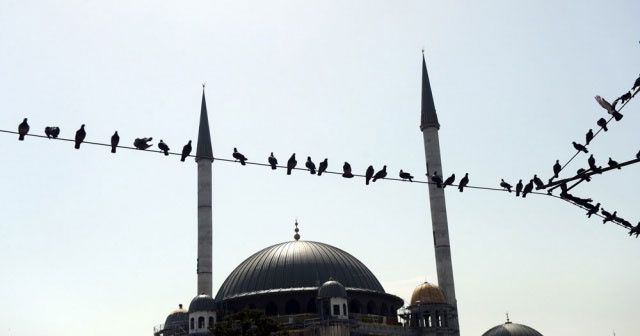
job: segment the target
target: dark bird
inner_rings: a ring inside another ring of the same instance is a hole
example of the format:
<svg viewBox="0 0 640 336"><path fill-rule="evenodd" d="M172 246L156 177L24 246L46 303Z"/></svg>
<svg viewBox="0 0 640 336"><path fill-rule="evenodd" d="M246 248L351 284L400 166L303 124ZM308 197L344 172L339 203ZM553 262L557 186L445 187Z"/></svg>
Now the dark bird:
<svg viewBox="0 0 640 336"><path fill-rule="evenodd" d="M75 149L79 149L80 147L80 145L84 140L86 136L86 132L84 128L85 126L86 125L82 124L80 129L78 130L77 131L75 137Z"/></svg>
<svg viewBox="0 0 640 336"><path fill-rule="evenodd" d="M594 97L601 107L603 107L609 114L613 114L611 113L615 112L615 108L607 101L605 99L598 95L597 95Z"/></svg>
<svg viewBox="0 0 640 336"><path fill-rule="evenodd" d="M115 131L111 138L111 153L116 153L116 149L119 143L120 138L117 131Z"/></svg>
<svg viewBox="0 0 640 336"><path fill-rule="evenodd" d="M607 125L607 121L603 118L601 118L597 121L597 125L601 127L605 132L608 131Z"/></svg>
<svg viewBox="0 0 640 336"><path fill-rule="evenodd" d="M404 180L409 180L411 182L414 177L409 173L407 172L405 172L401 169L399 173L399 177L403 179Z"/></svg>
<svg viewBox="0 0 640 336"><path fill-rule="evenodd" d="M276 170L277 168L277 164L278 162L273 153L274 152L271 152L269 158L268 156L268 161L270 165L272 170Z"/></svg>
<svg viewBox="0 0 640 336"><path fill-rule="evenodd" d="M366 185L369 185L369 183L375 172L373 166L370 165L367 169L365 175L365 181Z"/></svg>
<svg viewBox="0 0 640 336"><path fill-rule="evenodd" d="M588 164L590 169L595 172L599 171L600 168L595 165L595 159L592 153L588 159Z"/></svg>
<svg viewBox="0 0 640 336"><path fill-rule="evenodd" d="M590 216L596 214L600 211L600 203L598 203L594 206L596 207L591 208L587 213L588 218L592 217Z"/></svg>
<svg viewBox="0 0 640 336"><path fill-rule="evenodd" d="M319 165L318 172L318 176L321 176L323 172L325 172L328 167L328 160L326 157Z"/></svg>
<svg viewBox="0 0 640 336"><path fill-rule="evenodd" d="M603 224L604 224L609 221L613 221L615 218L617 214L617 210L612 213L607 212L605 209L601 209L601 213L606 217L603 220Z"/></svg>
<svg viewBox="0 0 640 336"><path fill-rule="evenodd" d="M528 193L532 192L533 188L533 180L529 180L531 181L525 185L522 193L522 197L525 198Z"/></svg>
<svg viewBox="0 0 640 336"><path fill-rule="evenodd" d="M192 141L190 139L188 142L183 148L181 155L181 161L184 162L186 158L187 157L188 157L192 150L192 144L191 146Z"/></svg>
<svg viewBox="0 0 640 336"><path fill-rule="evenodd" d="M309 155L305 164L306 168L309 169L310 173L310 174L316 174L316 167L314 163L311 159Z"/></svg>
<svg viewBox="0 0 640 336"><path fill-rule="evenodd" d="M554 178L558 178L560 171L561 173L562 168L561 163L560 165L559 160L556 160L556 162L553 167L554 177Z"/></svg>
<svg viewBox="0 0 640 336"><path fill-rule="evenodd" d="M460 181L458 188L460 192L463 192L464 187L466 187L469 181L468 174L469 173L465 173L465 175Z"/></svg>
<svg viewBox="0 0 640 336"><path fill-rule="evenodd" d="M620 112L614 111L612 114L614 118L616 121L620 121L623 117L623 116Z"/></svg>
<svg viewBox="0 0 640 336"><path fill-rule="evenodd" d="M523 190L523 188L522 179L520 179L516 186L516 197L520 196L520 194Z"/></svg>
<svg viewBox="0 0 640 336"><path fill-rule="evenodd" d="M583 168L581 168L577 170L577 176L581 176L585 174L587 171ZM582 179L587 181L588 182L592 181L590 180L592 179L588 176L583 176Z"/></svg>
<svg viewBox="0 0 640 336"><path fill-rule="evenodd" d="M575 142L572 142L575 149L579 151L581 151L585 153L588 153L588 150L582 145Z"/></svg>
<svg viewBox="0 0 640 336"><path fill-rule="evenodd" d="M562 197L568 193L568 188L566 182L561 184L560 185L561 193L561 197Z"/></svg>
<svg viewBox="0 0 640 336"><path fill-rule="evenodd" d="M442 187L444 188L448 185L450 185L454 183L455 181L455 173L454 173L443 182Z"/></svg>
<svg viewBox="0 0 640 336"><path fill-rule="evenodd" d="M18 128L19 138L20 141L23 141L25 136L28 132L30 127L29 126L27 122L27 118L24 118L23 122L19 124Z"/></svg>
<svg viewBox="0 0 640 336"><path fill-rule="evenodd" d="M617 100L619 100L621 104L625 104L632 96L631 91L629 91L619 97Z"/></svg>
<svg viewBox="0 0 640 336"><path fill-rule="evenodd" d="M247 158L242 154L237 151L237 148L234 147L232 157L239 161L240 161L241 165L246 165L246 162Z"/></svg>
<svg viewBox="0 0 640 336"><path fill-rule="evenodd" d="M442 188L442 184L443 182L442 177L437 174L437 170L436 172L435 170L431 178L431 180L432 182L436 183L436 187L438 188Z"/></svg>
<svg viewBox="0 0 640 336"><path fill-rule="evenodd" d="M60 131L59 127L46 126L44 132L48 139L52 138L56 139L58 136L60 132Z"/></svg>
<svg viewBox="0 0 640 336"><path fill-rule="evenodd" d="M635 81L631 90L632 91L633 91L637 88L640 87L640 77L638 77Z"/></svg>
<svg viewBox="0 0 640 336"><path fill-rule="evenodd" d="M585 138L586 136L586 145L589 145L591 140L593 140L594 136L592 129L589 129L588 133L587 131Z"/></svg>
<svg viewBox="0 0 640 336"><path fill-rule="evenodd" d="M618 163L619 162L614 161L610 156L609 158L608 165L613 168L616 168L621 169L621 168Z"/></svg>
<svg viewBox="0 0 640 336"><path fill-rule="evenodd" d="M501 181L500 186L505 189L510 193L512 192L511 190L512 186L508 183L503 180L505 179L501 179Z"/></svg>
<svg viewBox="0 0 640 336"><path fill-rule="evenodd" d="M630 230L629 234L631 237L634 233L635 234L637 239L640 234L640 221L637 225Z"/></svg>
<svg viewBox="0 0 640 336"><path fill-rule="evenodd" d="M544 189L544 184L541 179L537 177L537 174L534 174L534 176L532 180L536 186L536 190Z"/></svg>
<svg viewBox="0 0 640 336"><path fill-rule="evenodd" d="M379 179L383 179L387 176L386 167L388 166L384 165L382 169L380 171L376 172L374 176L373 177L372 182L374 182Z"/></svg>
<svg viewBox="0 0 640 336"><path fill-rule="evenodd" d="M354 176L352 173L352 169L349 163L345 161L344 165L343 166L343 172L342 176L345 178L353 178Z"/></svg>
<svg viewBox="0 0 640 336"><path fill-rule="evenodd" d="M170 149L166 143L164 143L162 139L161 139L157 146L162 152L163 150L164 155L167 156L169 155L169 151Z"/></svg>
<svg viewBox="0 0 640 336"><path fill-rule="evenodd" d="M291 171L296 167L297 163L295 156L295 153L293 153L291 157L289 159L287 163L287 175L291 175Z"/></svg>
<svg viewBox="0 0 640 336"><path fill-rule="evenodd" d="M148 144L148 142L153 140L153 138L151 137L145 138L147 137L143 138L136 138L133 143L134 147L139 150L145 150L152 146L152 144Z"/></svg>

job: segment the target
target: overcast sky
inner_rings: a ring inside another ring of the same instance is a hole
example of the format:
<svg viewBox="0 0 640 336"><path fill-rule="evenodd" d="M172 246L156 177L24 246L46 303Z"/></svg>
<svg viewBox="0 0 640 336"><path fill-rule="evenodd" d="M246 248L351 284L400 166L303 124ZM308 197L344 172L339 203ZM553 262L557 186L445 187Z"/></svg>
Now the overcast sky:
<svg viewBox="0 0 640 336"><path fill-rule="evenodd" d="M629 1L269 1L41 1L4 0L0 5L0 129L13 131L28 116L32 134L43 134L44 126L60 126L62 137L71 138L82 123L86 125L87 141L104 142L118 129L122 144L130 146L136 137L162 139L176 152L197 136L202 86L205 81L214 156L229 159L235 146L252 161L264 162L272 150L282 163L295 151L300 165L309 155L317 162L328 157L330 170L338 170L348 160L357 174L369 166L388 166L389 176L396 177L400 168L424 180L425 160L420 128L421 52L424 48L440 124L440 139L444 175L469 173L471 185L497 187L501 177L513 184L534 174L549 179L555 159L564 163L575 153L571 141L584 142L584 135L605 112L592 97L598 94L611 101L631 88L640 68L639 2ZM122 149L113 155L106 147L83 144L79 151L68 142L29 137L20 143L14 134L0 133L0 187L0 336L149 335L180 302L187 305L196 294L196 163L173 156ZM532 195L523 200L505 192L446 189L454 275L462 335L478 335L503 322L508 311L513 322L529 325L545 335L637 335L640 240L628 237L626 229L585 216L584 211L556 198ZM363 180L278 170L218 161L213 163L213 292L239 263L262 248L293 239L293 222L298 219L303 240L321 241L347 251L367 265L388 292L408 300L414 287L425 281L437 282L426 184L382 180L366 187ZM577 196L590 197L635 225L640 219L638 199L640 165L601 175L571 191ZM638 101L633 99L622 112L625 117L596 138L588 148L602 166L611 157L618 161L633 159L640 148ZM586 165L587 155L579 155L566 169L565 177Z"/></svg>

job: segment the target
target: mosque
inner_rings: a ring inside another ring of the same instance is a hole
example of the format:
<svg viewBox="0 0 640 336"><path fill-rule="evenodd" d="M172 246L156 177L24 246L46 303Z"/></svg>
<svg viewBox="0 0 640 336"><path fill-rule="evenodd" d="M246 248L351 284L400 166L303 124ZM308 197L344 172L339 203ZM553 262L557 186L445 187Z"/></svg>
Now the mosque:
<svg viewBox="0 0 640 336"><path fill-rule="evenodd" d="M220 287L214 298L212 290L212 178L211 167L213 156L205 97L203 91L196 157L198 168L198 254L197 265L198 291L186 310L182 305L166 317L165 323L154 328L154 336L187 336L212 335L210 329L227 315L248 309L261 310L266 316L282 323L289 335L304 336L391 335L460 336L453 275L444 190L429 183L429 196L438 282L439 286L426 282L416 286L407 304L397 295L386 292L378 279L360 260L344 250L321 242L303 240L296 221L293 240L279 243L265 248L251 255L233 270ZM425 61L423 55L422 75L421 130L423 134L427 171L442 172L438 133L440 127L435 108ZM508 317L506 323L491 328L481 336L542 336L539 332L527 326L510 322Z"/></svg>

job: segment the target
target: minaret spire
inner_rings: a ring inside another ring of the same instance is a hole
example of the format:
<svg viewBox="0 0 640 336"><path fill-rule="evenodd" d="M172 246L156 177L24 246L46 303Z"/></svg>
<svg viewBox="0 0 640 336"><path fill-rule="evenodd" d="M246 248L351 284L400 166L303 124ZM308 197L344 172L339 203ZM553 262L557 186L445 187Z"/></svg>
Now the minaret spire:
<svg viewBox="0 0 640 336"><path fill-rule="evenodd" d="M424 48L422 51L423 55L422 70L422 84L421 107L421 122L420 129L423 130L427 127L434 127L439 130L440 126L437 116L433 97L428 73L424 56Z"/></svg>
<svg viewBox="0 0 640 336"><path fill-rule="evenodd" d="M198 137L196 155L196 162L200 159L209 158L213 162L213 157L210 132L207 111L204 88L206 84L203 84L202 100L201 104L201 108Z"/></svg>
<svg viewBox="0 0 640 336"><path fill-rule="evenodd" d="M212 295L212 168L213 156L206 104L203 83L203 90L196 158L198 173L198 222L197 273L197 295L201 294Z"/></svg>

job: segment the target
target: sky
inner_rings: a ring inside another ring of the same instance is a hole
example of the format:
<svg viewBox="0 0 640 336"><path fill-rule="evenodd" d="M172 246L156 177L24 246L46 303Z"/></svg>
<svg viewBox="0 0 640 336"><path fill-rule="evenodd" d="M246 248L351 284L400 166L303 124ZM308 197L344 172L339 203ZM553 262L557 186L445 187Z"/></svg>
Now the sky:
<svg viewBox="0 0 640 336"><path fill-rule="evenodd" d="M162 139L176 152L197 136L203 82L206 90L214 156L229 159L234 146L251 161L264 162L272 150L281 163L296 152L300 166L308 155L318 162L328 157L329 170L338 170L348 160L356 173L386 165L392 178L402 169L423 180L426 169L422 136L419 130L422 50L425 56L440 124L440 141L444 175L469 173L471 186L498 187L501 178L513 184L533 176L550 177L555 159L565 163L575 153L571 141L584 142L584 133L607 113L592 98L598 94L611 101L631 88L640 68L639 3L631 1L269 1L4 1L0 5L0 129L12 131L28 116L32 134L42 134L45 126L59 126L62 138L71 138L82 123L86 125L87 141L104 142L118 129L122 145L131 145L135 137ZM30 137L19 143L15 134L0 133L0 187L0 335L149 335L179 303L187 305L196 294L197 170L193 158L181 163L176 156L122 149L112 155L107 147L83 144L79 151L69 142ZM447 188L446 199L461 335L478 335L505 321L506 311L513 322L528 325L545 335L637 335L637 322L640 240L628 237L626 229L585 216L585 211L556 198L532 194L524 200L506 192ZM291 176L259 166L217 161L213 163L213 293L240 262L264 247L292 240L295 219L299 222L302 239L327 243L349 252L370 268L388 292L409 301L412 290L423 281L437 282L426 184L382 180L366 187L363 180L295 171ZM639 165L600 175L572 190L574 195L590 198L634 224L640 220L637 198ZM611 157L620 162L633 159L640 148L638 102L635 98L622 111L624 118L596 137L588 149L602 165ZM566 168L565 177L586 165L587 155L581 154Z"/></svg>

